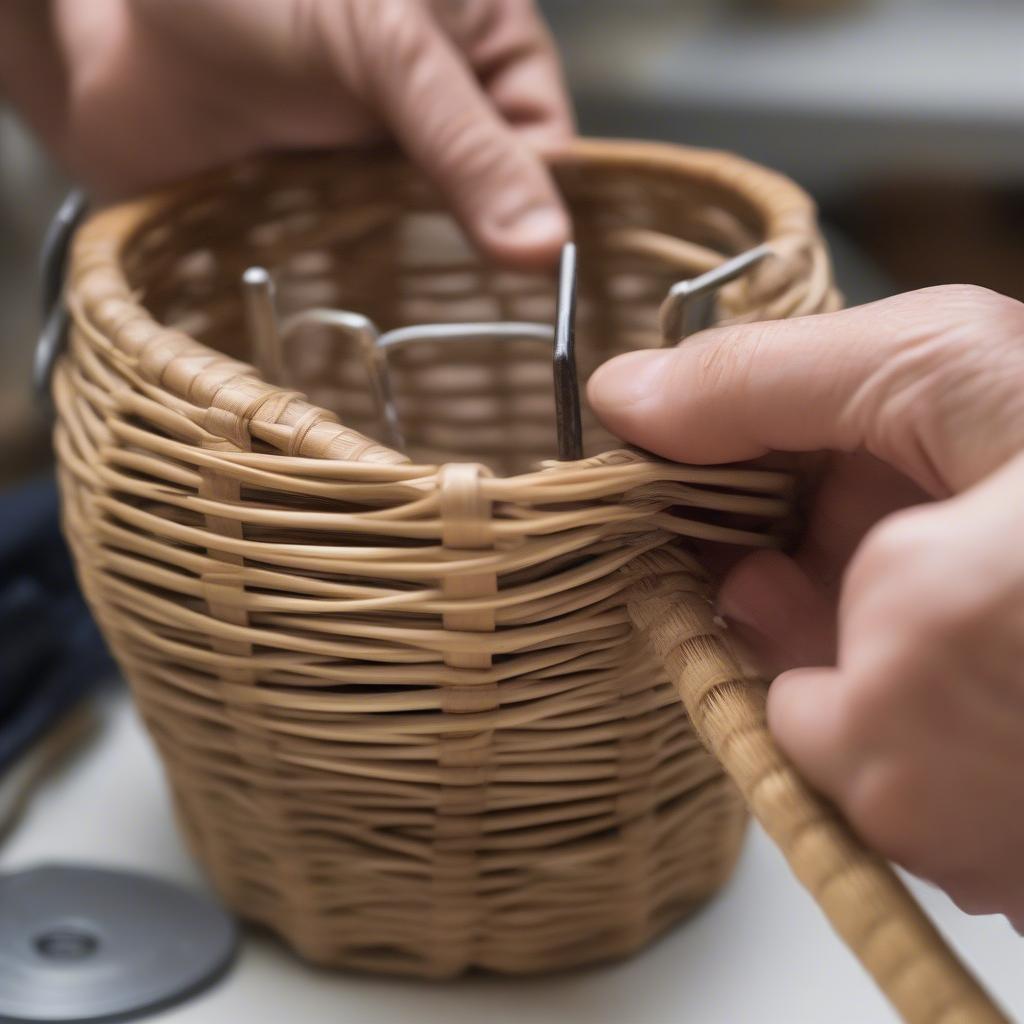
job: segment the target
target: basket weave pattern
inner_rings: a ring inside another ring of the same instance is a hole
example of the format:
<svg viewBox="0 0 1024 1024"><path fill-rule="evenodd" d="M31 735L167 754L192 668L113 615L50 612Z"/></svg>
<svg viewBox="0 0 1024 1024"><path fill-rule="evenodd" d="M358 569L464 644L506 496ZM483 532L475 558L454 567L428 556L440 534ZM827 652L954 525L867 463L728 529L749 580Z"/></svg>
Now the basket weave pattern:
<svg viewBox="0 0 1024 1024"><path fill-rule="evenodd" d="M274 269L285 313L315 305L358 309L386 329L408 323L482 319L552 320L553 275L509 272L481 264L418 176L391 156L265 160L96 216L75 240L68 297L73 323L70 355L59 365L54 387L66 525L86 591L164 758L188 840L227 902L246 917L268 924L316 962L441 977L476 966L511 972L542 971L634 951L712 893L731 872L744 827L744 803L679 706L678 686L692 713L747 680L718 637L691 539L772 544L788 506L788 477L761 469L687 468L621 449L584 411L587 459L555 464L550 368L534 346L427 345L401 352L390 372L409 450L398 454L371 439L378 426L359 363L327 331L310 328L286 354L287 381L267 383L250 367L237 282L252 262ZM578 336L581 378L615 352L658 344L657 308L669 285L767 239L777 253L721 292L718 315L731 320L774 318L834 309L838 303L810 201L785 179L725 155L637 144L578 143L554 164L572 211L580 257ZM659 603L663 583L683 617L673 619ZM745 735L764 727L755 698ZM714 730L700 732L728 766ZM751 772L729 766L746 791Z"/></svg>

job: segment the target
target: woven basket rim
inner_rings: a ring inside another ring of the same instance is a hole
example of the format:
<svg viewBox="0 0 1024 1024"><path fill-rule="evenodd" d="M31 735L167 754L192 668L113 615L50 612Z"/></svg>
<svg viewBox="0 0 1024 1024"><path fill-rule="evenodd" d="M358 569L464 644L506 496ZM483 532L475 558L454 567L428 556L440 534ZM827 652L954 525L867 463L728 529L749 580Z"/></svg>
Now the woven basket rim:
<svg viewBox="0 0 1024 1024"><path fill-rule="evenodd" d="M259 156L210 170L178 184L100 210L89 217L73 238L66 299L76 327L106 337L129 359L158 335L201 363L205 358L218 360L232 372L224 387L234 381L260 393L260 407L298 393L265 381L254 366L231 358L179 330L161 325L141 302L126 277L122 256L145 227L198 193L220 190L233 180L243 180L267 160L297 171L339 158L335 150ZM750 204L762 218L764 237L783 256L804 249L818 237L815 202L802 188L786 176L728 152L656 142L611 139L578 138L544 155L552 169L577 165L669 172L731 193ZM357 437L357 457L283 452L221 451L218 456L255 467L273 465L276 471L330 466L350 479L364 478L394 484L436 476L448 463L414 463L402 454L339 423L331 413L303 401L304 411L321 413L349 449ZM546 460L530 471L504 476L481 464L482 475L523 484L583 469L594 470L628 463L664 466L676 465L649 453L623 447L571 463ZM188 385L170 383L150 361L138 360L133 367L141 380L183 402L202 405ZM735 468L704 468L710 483L723 471L735 475ZM134 351L126 347L125 334L141 340ZM339 154L351 160L351 149Z"/></svg>

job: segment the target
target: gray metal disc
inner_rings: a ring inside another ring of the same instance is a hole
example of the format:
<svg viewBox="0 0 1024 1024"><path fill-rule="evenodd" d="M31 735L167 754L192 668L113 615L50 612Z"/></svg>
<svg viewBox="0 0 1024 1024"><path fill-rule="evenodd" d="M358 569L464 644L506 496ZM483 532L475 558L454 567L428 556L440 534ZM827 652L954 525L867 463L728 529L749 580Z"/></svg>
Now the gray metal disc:
<svg viewBox="0 0 1024 1024"><path fill-rule="evenodd" d="M126 871L66 865L47 865L0 876L0 1021L28 1024L110 1021L132 1017L178 1002L218 979L232 962L238 939L235 922L213 901L169 882Z"/></svg>

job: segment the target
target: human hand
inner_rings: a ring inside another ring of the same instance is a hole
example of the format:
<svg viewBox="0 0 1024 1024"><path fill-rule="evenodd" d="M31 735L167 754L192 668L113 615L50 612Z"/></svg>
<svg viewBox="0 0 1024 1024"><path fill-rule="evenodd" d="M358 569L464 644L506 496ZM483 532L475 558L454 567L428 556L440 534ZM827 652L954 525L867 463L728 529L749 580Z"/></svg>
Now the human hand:
<svg viewBox="0 0 1024 1024"><path fill-rule="evenodd" d="M106 196L132 192L266 149L359 146L393 135L439 186L475 241L499 261L529 265L551 261L568 235L568 220L536 149L572 135L572 118L554 45L531 0L176 0L55 0L55 28L67 76L67 113L48 126L51 146L83 181Z"/></svg>
<svg viewBox="0 0 1024 1024"><path fill-rule="evenodd" d="M956 285L912 293L848 311L787 321L715 329L695 336L674 350L629 353L603 366L590 381L590 403L613 432L649 450L680 461L708 463L750 459L770 451L830 450L829 467L814 501L802 546L792 559L774 551L748 555L725 576L718 607L772 670L783 670L768 692L770 730L807 780L835 802L869 846L942 887L968 912L1005 912L1020 931L1024 922L1024 305L982 289Z"/></svg>

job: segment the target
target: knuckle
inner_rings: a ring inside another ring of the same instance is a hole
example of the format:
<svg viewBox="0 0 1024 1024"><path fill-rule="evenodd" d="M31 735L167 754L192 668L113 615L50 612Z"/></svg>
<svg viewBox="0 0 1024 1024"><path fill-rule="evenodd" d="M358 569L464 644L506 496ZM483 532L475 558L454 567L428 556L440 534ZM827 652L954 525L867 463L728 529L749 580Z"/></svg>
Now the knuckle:
<svg viewBox="0 0 1024 1024"><path fill-rule="evenodd" d="M429 45L430 35L428 28L429 14L422 4L408 0L375 0L373 4L356 3L349 8L354 34L368 49L370 57L377 55L387 67L407 73L421 60Z"/></svg>
<svg viewBox="0 0 1024 1024"><path fill-rule="evenodd" d="M770 351L777 339L779 328L777 322L765 322L734 328L726 328L709 332L703 338L699 335L685 344L693 344L698 354L696 362L696 393L714 394L727 384L741 399L762 352Z"/></svg>
<svg viewBox="0 0 1024 1024"><path fill-rule="evenodd" d="M531 207L551 203L556 199L552 184L540 164L498 122L476 116L470 110L452 114L443 125L439 125L432 144L443 163L459 186L457 201L464 211L486 213L488 219L506 224Z"/></svg>
<svg viewBox="0 0 1024 1024"><path fill-rule="evenodd" d="M513 0L511 7L506 0L486 0L470 4L463 3L458 0L444 0L441 6L450 22L455 22L465 46L474 47L484 43L512 19L513 25L524 5L521 0Z"/></svg>
<svg viewBox="0 0 1024 1024"><path fill-rule="evenodd" d="M1024 330L1024 303L981 286L970 284L954 284L925 289L907 296L912 302L909 312L921 323L934 325L934 344L921 344L912 328L909 332L911 346L918 356L907 364L918 372L926 371L940 385L936 392L938 399L947 391L955 392L966 376L991 367L990 355L994 352L1002 355L1008 350L1018 354L1020 337Z"/></svg>
<svg viewBox="0 0 1024 1024"><path fill-rule="evenodd" d="M444 140L445 147L454 162L464 169L466 176L472 179L488 178L502 171L504 151L500 138L485 124L474 118L467 116L451 118Z"/></svg>
<svg viewBox="0 0 1024 1024"><path fill-rule="evenodd" d="M848 583L853 586L862 581L881 581L891 584L895 579L904 585L911 583L917 570L931 562L935 555L936 538L930 509L917 507L892 513L871 529L865 537L851 562L848 574Z"/></svg>
<svg viewBox="0 0 1024 1024"><path fill-rule="evenodd" d="M1022 367L1019 339L1024 330L1024 303L974 285L947 285L901 295L885 304L885 327L878 342L886 354L851 403L850 415L858 422L869 449L884 459L915 468L916 475L938 494L946 474L939 467L946 462L947 438L951 423L969 421L987 390L1007 376L1009 369Z"/></svg>
<svg viewBox="0 0 1024 1024"><path fill-rule="evenodd" d="M381 35L392 36L402 31L403 26L407 25L412 18L416 4L405 0L377 0L371 5L355 3L354 10L359 16L365 19L364 23L367 27L372 26L379 31Z"/></svg>
<svg viewBox="0 0 1024 1024"><path fill-rule="evenodd" d="M398 67L411 68L423 58L429 47L430 39L422 16L417 16L415 7L404 0L386 0L379 8L378 34L382 41L392 53Z"/></svg>
<svg viewBox="0 0 1024 1024"><path fill-rule="evenodd" d="M488 193L495 191L497 186L516 185L506 191L515 199L524 188L524 178L516 175L522 168L523 161L515 159L517 155L514 148L509 153L510 148L501 134L491 123L472 116L470 111L450 117L436 138L439 150L445 154L446 163L459 169L460 180L475 190L489 186ZM494 197L480 195L480 202ZM467 195L466 200L472 200L475 196Z"/></svg>
<svg viewBox="0 0 1024 1024"><path fill-rule="evenodd" d="M939 306L943 314L959 322L970 324L972 328L1019 325L1024 321L1024 304L1007 296L982 286L971 284L949 284L923 290L915 294L921 295L930 308Z"/></svg>

